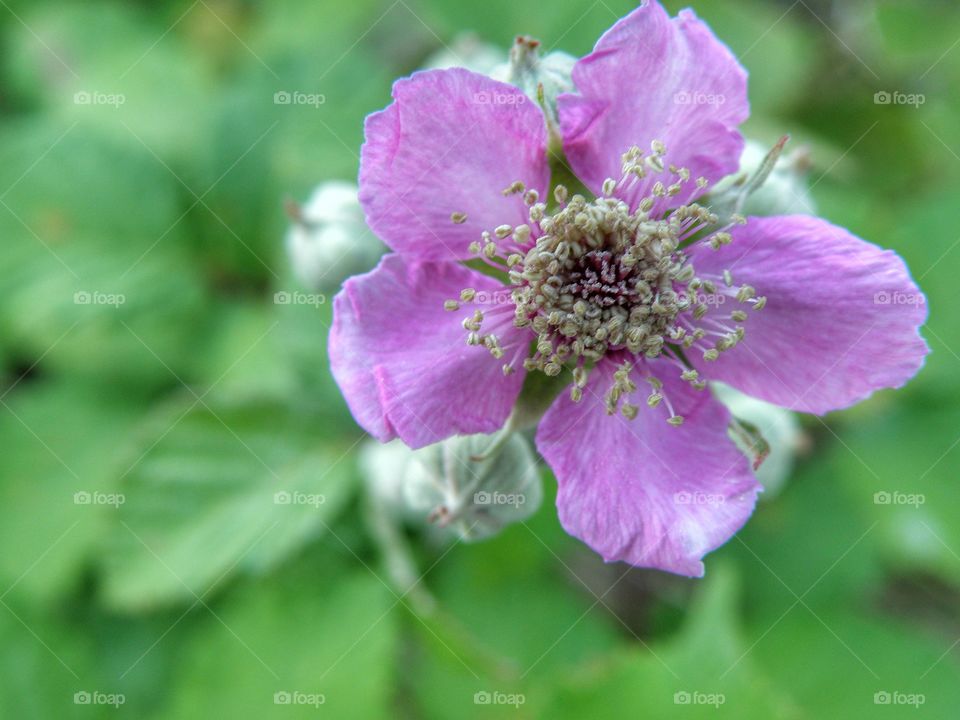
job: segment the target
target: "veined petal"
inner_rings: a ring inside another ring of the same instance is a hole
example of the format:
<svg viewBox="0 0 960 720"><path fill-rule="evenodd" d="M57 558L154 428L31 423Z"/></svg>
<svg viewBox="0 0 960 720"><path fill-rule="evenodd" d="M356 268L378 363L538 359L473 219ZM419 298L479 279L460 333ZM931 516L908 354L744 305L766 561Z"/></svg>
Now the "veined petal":
<svg viewBox="0 0 960 720"><path fill-rule="evenodd" d="M467 259L469 243L480 240L481 233L505 224L516 226L527 222L527 210L521 194L503 195L503 191L518 180L543 195L549 182L545 120L539 108L518 88L460 68L419 72L394 84L392 105L367 117L359 178L360 198L369 226L391 249L411 257L433 260ZM456 224L451 219L455 212L465 214L466 220Z"/></svg>
<svg viewBox="0 0 960 720"><path fill-rule="evenodd" d="M497 281L454 263L432 263L412 261L391 253L370 273L349 279L334 300L334 317L329 346L331 369L358 424L383 443L397 437L415 449L458 434L492 433L500 428L508 417L522 385L522 373L504 376L501 365L484 346L468 346L461 321L467 311L445 311L444 301L458 298L461 290L468 287L489 293L504 289ZM505 346L528 338L509 323L504 323L500 338Z"/></svg>
<svg viewBox="0 0 960 720"><path fill-rule="evenodd" d="M903 260L894 252L877 247L824 220L807 216L781 216L766 218L749 218L747 224L732 230L733 242L717 251L701 246L691 251L691 260L699 275L730 270L735 287L749 285L768 300L762 311L747 311L744 340L713 362L705 362L698 353L689 357L705 377L722 381L750 395L795 410L820 414L850 406L880 389L900 387L918 372L929 349L919 332L927 317L925 298L911 278ZM711 309L706 318L726 317L734 304L726 303Z"/></svg>
<svg viewBox="0 0 960 720"><path fill-rule="evenodd" d="M705 176L712 184L737 170L744 142L737 128L749 115L745 71L730 51L691 10L684 10L672 20L658 2L646 2L616 24L599 39L592 53L578 62L572 75L579 94L560 95L558 102L565 152L574 172L597 194L606 178L620 179L622 154L635 145L648 154L655 139L666 145L665 163L687 168L694 179ZM650 175L617 194L634 208L660 177ZM695 182L686 184L674 200L679 206L699 194Z"/></svg>
<svg viewBox="0 0 960 720"><path fill-rule="evenodd" d="M696 391L678 377L676 368L657 361L637 365L631 375L641 407L634 421L605 412L604 397L614 382L615 364L607 360L594 367L580 403L574 403L567 394L558 398L541 421L536 445L557 476L559 517L565 530L588 544L609 562L618 560L689 576L703 575L702 556L723 544L742 526L752 512L759 488L747 461L726 435L729 413L708 391ZM669 414L664 404L652 409L643 402L650 390L643 379L651 374L663 382L663 392L685 421L677 428L665 422Z"/></svg>

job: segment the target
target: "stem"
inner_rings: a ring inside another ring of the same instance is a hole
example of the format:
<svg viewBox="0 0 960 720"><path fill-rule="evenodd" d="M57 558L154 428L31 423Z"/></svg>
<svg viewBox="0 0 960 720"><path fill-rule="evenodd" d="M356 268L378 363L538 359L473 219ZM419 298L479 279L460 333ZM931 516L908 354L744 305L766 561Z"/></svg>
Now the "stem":
<svg viewBox="0 0 960 720"><path fill-rule="evenodd" d="M409 545L399 526L384 503L370 489L368 484L365 496L364 519L368 529L381 556L390 582L402 598L409 598L411 607L418 616L429 617L436 613L437 601L421 583L422 577L419 572Z"/></svg>

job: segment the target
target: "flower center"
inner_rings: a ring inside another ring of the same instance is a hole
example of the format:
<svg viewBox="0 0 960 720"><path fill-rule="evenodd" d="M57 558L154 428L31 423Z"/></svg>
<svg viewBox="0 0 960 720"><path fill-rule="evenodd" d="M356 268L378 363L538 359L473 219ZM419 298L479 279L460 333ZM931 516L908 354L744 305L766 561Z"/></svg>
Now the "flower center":
<svg viewBox="0 0 960 720"><path fill-rule="evenodd" d="M701 390L707 385L687 363L682 353L696 349L710 362L743 340L745 311L709 312L730 300L760 310L767 301L748 286L734 287L731 273L698 276L682 246L704 232L701 242L716 250L732 241L727 227L717 228L718 217L696 202L672 207L672 200L691 179L687 169L663 166L664 146L655 141L648 156L635 147L623 155L623 174L620 180L607 179L601 196L591 201L578 194L571 197L562 184L553 189L556 207L550 215L537 193L517 181L503 191L503 195L522 194L529 209L529 224L498 227L470 246L481 260L508 274L509 284L491 296L469 288L462 291L459 300L446 301L447 310L459 311L463 302L480 306L462 322L470 345L484 344L498 360L513 350L513 357L504 364L504 373L511 373L520 359L526 371L538 370L554 377L566 367L573 369L572 399L581 399L588 368L609 354L622 363L615 384L605 398L608 412L620 411L631 419L638 410L625 399L638 388L631 379L632 357L663 358L678 367L682 378ZM616 196L647 175L669 172L674 180L669 186L658 180L634 211ZM518 341L511 347L501 347L499 330L508 324L533 331L535 351L530 355L528 341ZM646 403L655 408L664 400L674 425L683 421L674 412L658 378L648 377L653 390ZM453 213L454 223L465 222L465 214ZM707 181L701 178L696 183L703 190Z"/></svg>
<svg viewBox="0 0 960 720"><path fill-rule="evenodd" d="M514 282L515 326L531 326L537 336L538 360L532 359L528 366L553 374L557 362L573 357L595 362L611 350L624 348L654 357L659 354L676 317L685 306L675 284L691 278L683 254L678 252L678 228L665 221L653 221L643 212L632 214L624 201L603 197L591 202L575 195L562 209L540 222L541 236L527 252L519 267L510 274Z"/></svg>

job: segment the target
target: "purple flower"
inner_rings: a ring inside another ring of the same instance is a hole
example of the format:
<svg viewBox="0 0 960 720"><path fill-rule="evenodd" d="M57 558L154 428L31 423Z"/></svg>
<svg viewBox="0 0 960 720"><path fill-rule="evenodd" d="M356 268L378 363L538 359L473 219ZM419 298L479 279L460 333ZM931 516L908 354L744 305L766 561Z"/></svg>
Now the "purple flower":
<svg viewBox="0 0 960 720"><path fill-rule="evenodd" d="M394 84L392 105L368 118L360 172L360 195L368 223L392 250L373 272L347 281L337 298L330 347L332 370L358 423L382 442L398 437L415 449L457 434L493 433L506 423L528 373L570 378L570 389L557 398L539 423L536 445L558 478L558 511L563 527L605 557L691 576L703 575L702 556L727 541L751 515L759 489L749 462L728 437L729 413L712 395L705 382L717 379L758 398L799 411L820 414L855 404L880 388L901 386L920 369L928 349L918 330L927 317L923 298L900 257L813 216L736 219L724 228L710 209L697 203L709 186L737 170L744 141L736 128L748 117L746 73L730 52L690 10L672 19L657 2L647 2L613 26L572 72L578 93L558 97L559 132L568 165L595 199L550 186L549 135L542 110L517 88L461 69L421 72Z"/></svg>

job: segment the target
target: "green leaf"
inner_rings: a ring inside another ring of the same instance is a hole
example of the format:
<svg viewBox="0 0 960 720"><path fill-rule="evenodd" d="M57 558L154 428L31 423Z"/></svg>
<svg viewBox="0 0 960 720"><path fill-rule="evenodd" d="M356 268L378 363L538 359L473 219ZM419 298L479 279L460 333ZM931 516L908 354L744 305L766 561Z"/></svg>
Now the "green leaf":
<svg viewBox="0 0 960 720"><path fill-rule="evenodd" d="M185 14L181 8L168 18L152 16L127 4L94 1L56 4L36 3L17 15L23 21L9 23L9 51L4 54L4 64L13 89L31 105L39 105L59 120L63 128L78 122L82 129L96 128L145 146L167 161L189 163L209 131L210 96L214 78L211 59L191 48L182 37L184 28L204 17L217 23L206 7L200 3Z"/></svg>
<svg viewBox="0 0 960 720"><path fill-rule="evenodd" d="M641 707L645 717L682 717L769 719L799 717L786 694L776 690L746 652L748 647L739 630L736 615L737 582L732 566L713 566L690 612L687 623L678 636L668 642L621 652L610 656L607 661L586 666L576 673L568 674L538 692L551 695L540 715L557 719L591 717L600 706L609 717L630 717Z"/></svg>
<svg viewBox="0 0 960 720"><path fill-rule="evenodd" d="M123 398L103 390L65 382L25 381L4 397L0 412L0 545L8 550L0 554L0 582L9 598L26 597L35 602L48 603L71 588L78 580L107 528L116 505L105 502L117 490L111 472L118 446L137 413L131 397Z"/></svg>
<svg viewBox="0 0 960 720"><path fill-rule="evenodd" d="M67 622L62 614L42 613L31 605L12 602L8 596L0 607L0 717L25 719L106 717L104 707L114 713L113 706L103 706L91 712L91 706L75 704L73 695L78 692L92 692L117 693L116 685L105 680L97 671L90 642L78 626Z"/></svg>
<svg viewBox="0 0 960 720"><path fill-rule="evenodd" d="M235 717L279 718L320 716L367 720L395 717L389 706L399 610L393 594L364 568L347 575L332 574L329 567L302 563L267 580L242 585L223 607L216 607L217 621L211 619L182 652L179 671L174 682L170 712L159 717L180 720ZM295 704L297 696L322 696L322 705ZM291 703L275 704L287 698Z"/></svg>
<svg viewBox="0 0 960 720"><path fill-rule="evenodd" d="M325 446L323 428L273 402L214 403L191 396L162 408L143 431L140 442L129 453L120 488L125 497L104 558L106 602L115 607L134 610L177 602L191 603L238 571L264 572L325 531L347 501L354 486L353 462L341 449Z"/></svg>
<svg viewBox="0 0 960 720"><path fill-rule="evenodd" d="M320 305L240 302L225 303L211 314L206 351L195 356L194 374L210 385L210 398L231 401L240 399L270 397L311 415L317 423L326 423L326 435L342 437L352 443L358 433L341 393L330 372L327 350L329 328L332 321L332 308L328 297Z"/></svg>
<svg viewBox="0 0 960 720"><path fill-rule="evenodd" d="M4 128L0 133L0 186L8 188L0 208L0 293L5 298L0 310L0 323L22 361L29 364L42 356L44 364L66 372L140 385L177 382L171 374L181 370L195 336L189 321L203 319L204 288L195 262L182 243L174 181L146 151L121 139L42 122ZM91 172L101 166L111 168L110 172Z"/></svg>
<svg viewBox="0 0 960 720"><path fill-rule="evenodd" d="M951 718L960 702L960 670L954 657L944 655L952 640L945 637L926 636L916 628L906 626L892 618L879 616L854 607L818 612L816 616L799 606L788 613L775 625L767 623L750 627L750 635L758 639L751 656L777 682L789 689L809 718L843 718L851 720L875 720L879 718ZM915 704L909 702L910 696L923 695ZM884 695L892 701L886 704Z"/></svg>
<svg viewBox="0 0 960 720"><path fill-rule="evenodd" d="M956 471L960 448L954 436L931 432L930 428L956 428L960 423L960 411L955 407L946 408L926 407L922 409L897 409L879 416L864 419L844 433L845 447L836 447L833 453L837 477L865 516L875 523L875 541L886 564L899 569L934 573L960 587L960 528L956 522L958 483Z"/></svg>

